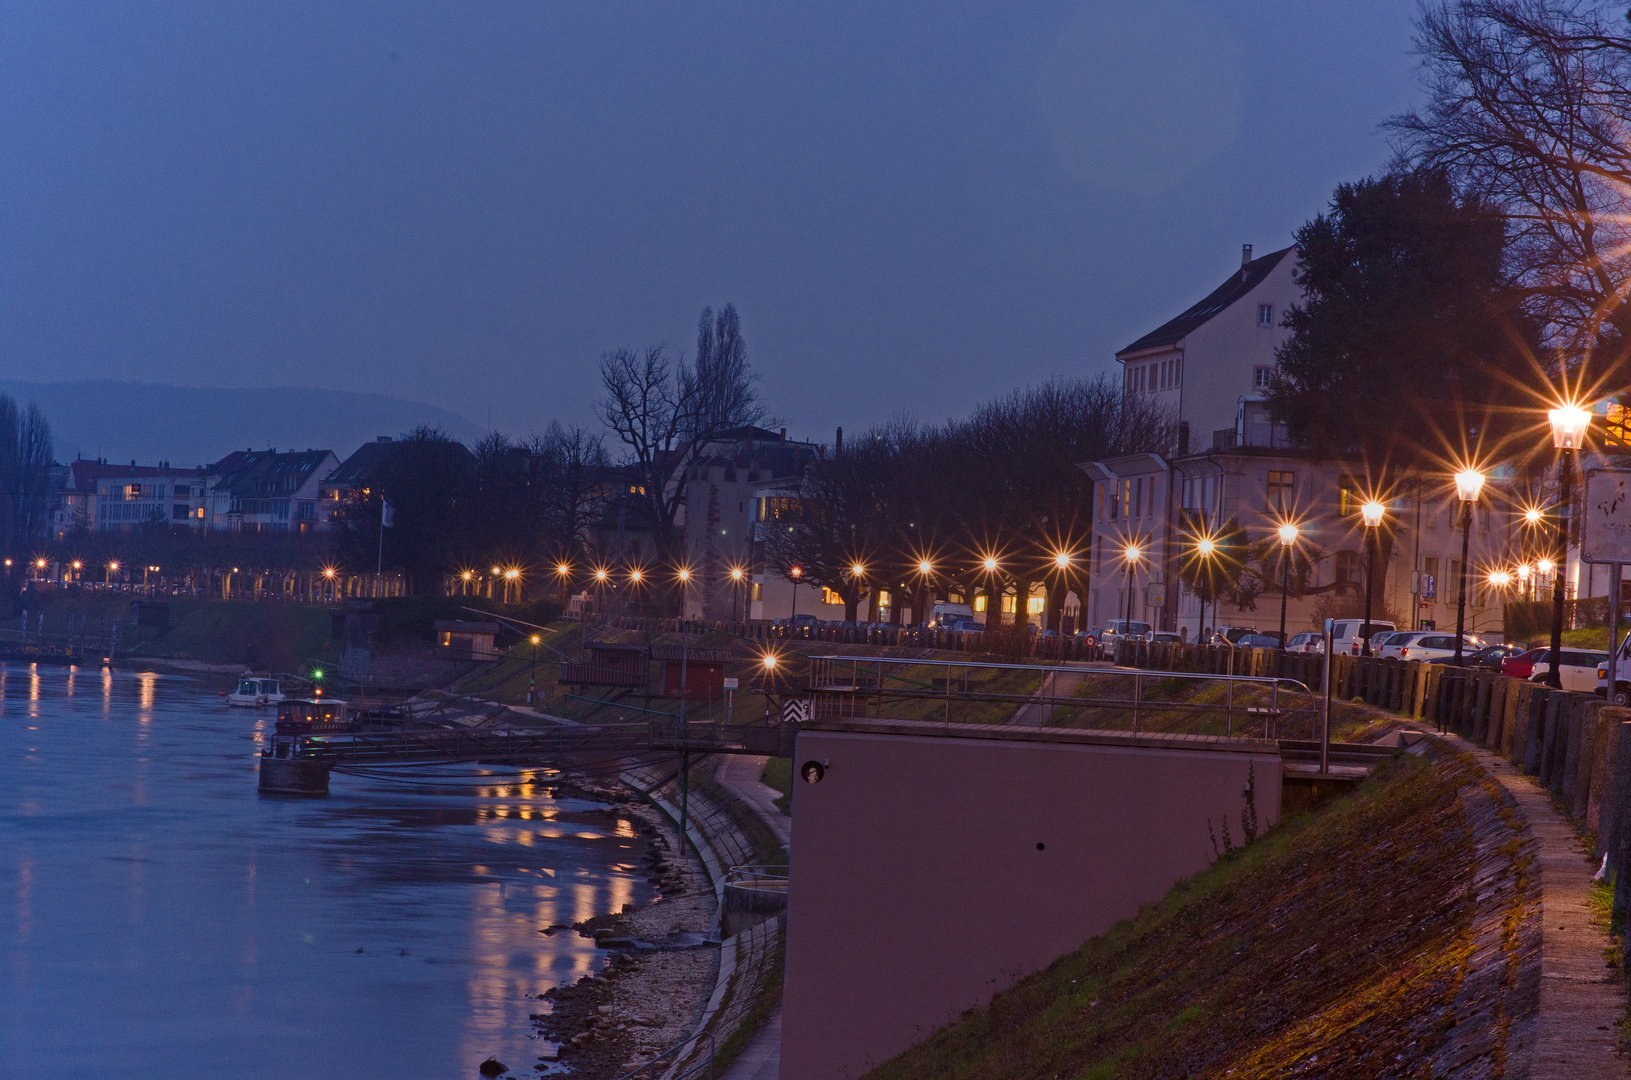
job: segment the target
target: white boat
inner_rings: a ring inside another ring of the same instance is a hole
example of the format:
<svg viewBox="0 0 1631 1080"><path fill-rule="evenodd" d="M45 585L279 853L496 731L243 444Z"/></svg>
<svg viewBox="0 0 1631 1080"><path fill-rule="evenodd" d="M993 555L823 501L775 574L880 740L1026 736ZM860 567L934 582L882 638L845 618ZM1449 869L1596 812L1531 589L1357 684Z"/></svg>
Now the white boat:
<svg viewBox="0 0 1631 1080"><path fill-rule="evenodd" d="M276 678L268 678L245 676L240 681L235 691L226 695L227 705L239 707L260 707L277 704L284 700L284 696L281 692L279 682Z"/></svg>

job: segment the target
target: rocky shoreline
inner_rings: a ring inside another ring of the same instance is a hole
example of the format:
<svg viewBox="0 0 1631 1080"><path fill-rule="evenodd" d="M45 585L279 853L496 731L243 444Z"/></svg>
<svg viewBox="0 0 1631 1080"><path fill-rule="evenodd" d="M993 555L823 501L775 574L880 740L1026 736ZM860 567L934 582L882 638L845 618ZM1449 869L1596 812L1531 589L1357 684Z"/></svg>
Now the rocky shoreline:
<svg viewBox="0 0 1631 1080"><path fill-rule="evenodd" d="M655 808L630 798L626 788L584 789L589 796L618 804L617 812L637 820L648 839L647 876L661 893L650 905L595 917L575 925L544 928L545 933L581 933L615 953L602 972L540 995L549 1007L533 1019L540 1038L556 1047L554 1055L544 1054L532 1069L594 1080L615 1080L688 1036L711 992L719 960L715 895L697 856L678 857L676 831Z"/></svg>

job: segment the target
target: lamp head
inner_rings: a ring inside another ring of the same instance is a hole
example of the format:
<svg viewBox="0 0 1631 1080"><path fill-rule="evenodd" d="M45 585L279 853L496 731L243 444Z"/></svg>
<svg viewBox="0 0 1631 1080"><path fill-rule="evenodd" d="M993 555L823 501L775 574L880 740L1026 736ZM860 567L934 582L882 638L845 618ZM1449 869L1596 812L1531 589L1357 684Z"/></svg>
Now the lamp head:
<svg viewBox="0 0 1631 1080"><path fill-rule="evenodd" d="M1554 448L1562 450L1576 450L1582 447L1585 435L1590 425L1591 413L1574 403L1566 403L1549 411L1548 416L1552 433Z"/></svg>
<svg viewBox="0 0 1631 1080"><path fill-rule="evenodd" d="M768 671L773 671L777 665L777 657L773 654L768 654L763 659L763 667Z"/></svg>
<svg viewBox="0 0 1631 1080"><path fill-rule="evenodd" d="M1196 543L1195 549L1197 554L1204 558L1211 558L1216 552L1217 546L1215 541L1209 537L1202 537Z"/></svg>
<svg viewBox="0 0 1631 1080"><path fill-rule="evenodd" d="M1124 548L1123 557L1130 564L1136 563L1141 556L1141 551L1137 544L1129 544Z"/></svg>
<svg viewBox="0 0 1631 1080"><path fill-rule="evenodd" d="M1543 518L1543 513L1541 509L1537 507L1529 507L1524 512L1524 522L1529 525L1533 526L1541 523Z"/></svg>
<svg viewBox="0 0 1631 1080"><path fill-rule="evenodd" d="M742 580L743 576L743 570L739 567L733 567L730 571L730 575L733 580L738 581Z"/></svg>
<svg viewBox="0 0 1631 1080"><path fill-rule="evenodd" d="M918 564L918 570L920 574L927 575L931 573L933 568L931 563L927 560L921 560Z"/></svg>
<svg viewBox="0 0 1631 1080"><path fill-rule="evenodd" d="M115 560L108 563L108 569L111 571L117 571L119 568L119 562Z"/></svg>
<svg viewBox="0 0 1631 1080"><path fill-rule="evenodd" d="M998 562L996 558L988 556L983 561L983 567L986 572L995 572L998 568Z"/></svg>
<svg viewBox="0 0 1631 1080"><path fill-rule="evenodd" d="M629 571L629 578L631 582L638 583L643 579L643 572L638 568L634 568Z"/></svg>
<svg viewBox="0 0 1631 1080"><path fill-rule="evenodd" d="M864 576L865 568L863 564L857 562L852 564L851 571L852 575L858 578Z"/></svg>
<svg viewBox="0 0 1631 1080"><path fill-rule="evenodd" d="M507 580L515 580L519 575L519 571L514 568L506 570L504 575Z"/></svg>
<svg viewBox="0 0 1631 1080"><path fill-rule="evenodd" d="M1296 525L1291 523L1286 523L1279 526L1277 531L1279 539L1282 545L1289 546L1295 543L1301 533Z"/></svg>
<svg viewBox="0 0 1631 1080"><path fill-rule="evenodd" d="M561 563L557 565L556 570L557 574L564 577L571 573L571 567L567 564Z"/></svg>
<svg viewBox="0 0 1631 1080"><path fill-rule="evenodd" d="M595 570L595 576L598 581L604 582L608 577L608 571L603 568Z"/></svg>
<svg viewBox="0 0 1631 1080"><path fill-rule="evenodd" d="M790 568L789 573L793 579L798 579L802 577L802 567L795 566Z"/></svg>
<svg viewBox="0 0 1631 1080"><path fill-rule="evenodd" d="M1485 476L1478 470L1471 468L1466 468L1456 473L1454 479L1458 498L1463 502L1470 503L1477 500L1485 481Z"/></svg>
<svg viewBox="0 0 1631 1080"><path fill-rule="evenodd" d="M1541 574L1548 574L1552 572L1554 568L1554 563L1549 559L1543 558L1537 561L1536 570Z"/></svg>
<svg viewBox="0 0 1631 1080"><path fill-rule="evenodd" d="M1055 555L1054 561L1057 568L1062 569L1068 568L1071 564L1072 559L1070 554L1065 552L1061 552Z"/></svg>
<svg viewBox="0 0 1631 1080"><path fill-rule="evenodd" d="M1380 525L1385 512L1385 506L1374 498L1361 506L1361 514L1363 522L1366 527L1374 528Z"/></svg>
<svg viewBox="0 0 1631 1080"><path fill-rule="evenodd" d="M1527 582L1531 574L1531 567L1526 563L1519 565L1516 569L1516 574L1520 582Z"/></svg>
<svg viewBox="0 0 1631 1080"><path fill-rule="evenodd" d="M532 635L531 639L531 643L538 646L541 642L541 637L538 635Z"/></svg>
<svg viewBox="0 0 1631 1080"><path fill-rule="evenodd" d="M681 567L677 572L677 578L682 584L688 582L690 577L690 572L688 568Z"/></svg>

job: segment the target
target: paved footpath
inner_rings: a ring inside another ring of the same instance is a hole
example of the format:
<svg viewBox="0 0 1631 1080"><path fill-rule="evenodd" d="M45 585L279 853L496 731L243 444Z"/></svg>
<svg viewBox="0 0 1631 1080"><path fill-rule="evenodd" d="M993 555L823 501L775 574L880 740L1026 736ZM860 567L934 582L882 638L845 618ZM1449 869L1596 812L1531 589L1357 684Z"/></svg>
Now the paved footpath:
<svg viewBox="0 0 1631 1080"><path fill-rule="evenodd" d="M1627 1060L1616 1055L1618 1022L1627 1014L1626 986L1603 957L1609 943L1606 930L1592 924L1589 896L1596 868L1583 841L1535 778L1526 776L1506 760L1453 735L1446 738L1458 749L1473 755L1488 773L1512 795L1538 842L1542 897L1541 985L1537 1039L1529 1080L1590 1080L1631 1075Z"/></svg>
<svg viewBox="0 0 1631 1080"><path fill-rule="evenodd" d="M716 779L747 802L789 850L791 843L791 819L777 808L774 800L780 797L780 792L759 781L768 758L742 755L725 755L716 773ZM723 1075L722 1080L777 1080L779 1072L781 1017L779 1006Z"/></svg>

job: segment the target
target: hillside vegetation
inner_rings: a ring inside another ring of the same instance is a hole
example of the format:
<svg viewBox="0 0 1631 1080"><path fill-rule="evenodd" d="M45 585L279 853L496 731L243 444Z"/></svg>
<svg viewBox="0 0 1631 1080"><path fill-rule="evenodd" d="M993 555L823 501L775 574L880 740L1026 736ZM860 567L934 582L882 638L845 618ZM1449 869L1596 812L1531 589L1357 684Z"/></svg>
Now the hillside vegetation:
<svg viewBox="0 0 1631 1080"><path fill-rule="evenodd" d="M1475 773L1465 761L1450 758L1437 765L1403 755L1388 763L1356 793L1287 823L1173 889L1167 896L870 1073L869 1080L996 1080L1000 1078L1264 1078L1300 1075L1353 1078L1427 1075L1429 1054L1445 1037L1471 943L1473 845L1455 794Z"/></svg>

